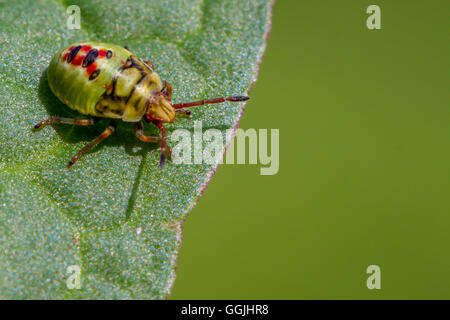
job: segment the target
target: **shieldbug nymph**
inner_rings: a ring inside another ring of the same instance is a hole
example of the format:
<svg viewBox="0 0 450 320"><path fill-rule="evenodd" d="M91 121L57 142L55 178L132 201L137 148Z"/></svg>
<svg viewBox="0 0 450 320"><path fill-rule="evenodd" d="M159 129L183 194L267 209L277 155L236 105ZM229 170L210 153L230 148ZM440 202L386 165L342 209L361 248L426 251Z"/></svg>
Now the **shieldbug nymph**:
<svg viewBox="0 0 450 320"><path fill-rule="evenodd" d="M38 129L50 124L58 123L84 126L93 125L99 117L110 118L109 124L103 132L80 150L69 162L69 167L73 165L81 156L108 137L114 132L119 120L134 123L136 137L142 141L160 144L160 168L165 165L167 155L171 152L167 144L164 123L174 122L177 116L182 115L190 116L190 112L186 108L229 101L246 101L250 97L242 96L223 97L184 103L172 103L172 87L169 82L161 80L159 76L155 71L152 63L142 60L131 52L128 48L106 43L90 42L83 42L74 44L59 51L53 58L47 70L49 87L58 99L72 109L88 117L84 119L73 119L54 116L35 125L33 129ZM161 136L148 136L143 133L143 120L154 125L161 131Z"/></svg>

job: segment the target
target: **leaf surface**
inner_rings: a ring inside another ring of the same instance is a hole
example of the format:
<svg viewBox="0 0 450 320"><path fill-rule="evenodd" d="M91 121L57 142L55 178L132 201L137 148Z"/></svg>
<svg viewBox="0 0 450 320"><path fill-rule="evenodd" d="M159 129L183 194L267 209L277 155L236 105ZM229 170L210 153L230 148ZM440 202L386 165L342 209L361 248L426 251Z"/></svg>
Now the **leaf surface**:
<svg viewBox="0 0 450 320"><path fill-rule="evenodd" d="M157 146L143 143L135 138L131 123L120 123L116 133L85 156L71 170L67 169L67 162L81 147L100 133L106 127L106 118L93 127L49 126L35 134L30 129L32 125L52 115L83 118L59 101L49 90L45 70L57 50L71 43L88 40L107 42L127 46L142 59L152 61L161 78L170 81L174 88L174 103L228 95L245 95L256 78L258 65L264 50L267 33L270 27L271 1L253 0L174 0L168 1L80 0L62 1L28 0L0 2L1 49L0 64L0 95L1 99L0 136L0 298L31 299L160 299L168 296L175 277L176 257L181 241L181 223L195 203L217 167L217 163L188 165L169 163L163 171L158 167L159 151ZM214 128L223 131L237 127L245 103L223 103L193 109L193 119L181 119L167 126L169 134L180 127L193 132L195 119L202 121L203 129ZM81 30L68 30L66 9L70 5L80 6ZM74 265L81 268L81 289L67 289L66 280L71 276L67 268ZM155 127L146 125L146 134L159 134Z"/></svg>

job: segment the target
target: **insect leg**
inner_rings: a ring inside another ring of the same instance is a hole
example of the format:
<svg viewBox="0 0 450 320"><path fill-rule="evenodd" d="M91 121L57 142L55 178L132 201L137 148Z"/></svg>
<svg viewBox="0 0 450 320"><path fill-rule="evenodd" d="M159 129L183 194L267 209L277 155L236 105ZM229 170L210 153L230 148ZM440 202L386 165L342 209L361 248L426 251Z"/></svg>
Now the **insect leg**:
<svg viewBox="0 0 450 320"><path fill-rule="evenodd" d="M152 136L148 136L144 134L143 129L143 125L141 121L135 123L135 134L137 138L144 142L150 142L159 143L161 142L161 138L160 137Z"/></svg>
<svg viewBox="0 0 450 320"><path fill-rule="evenodd" d="M172 96L172 85L168 82L165 80L163 82L163 86L162 91L166 93L166 95L170 100Z"/></svg>
<svg viewBox="0 0 450 320"><path fill-rule="evenodd" d="M109 124L107 128L97 137L91 141L86 145L74 156L72 158L69 162L69 167L71 167L80 157L86 153L95 146L111 135L114 132L118 122L117 120L112 120Z"/></svg>
<svg viewBox="0 0 450 320"><path fill-rule="evenodd" d="M191 118L191 111L182 109L176 109L175 112L177 116L188 117L186 118Z"/></svg>
<svg viewBox="0 0 450 320"><path fill-rule="evenodd" d="M168 155L171 156L171 151L168 145L167 144L167 137L166 130L162 123L160 122L153 122L158 128L161 132L161 145L160 162L160 166L162 169L165 165L166 159L166 154L170 154Z"/></svg>
<svg viewBox="0 0 450 320"><path fill-rule="evenodd" d="M236 102L246 101L250 99L248 96L234 96L230 97L223 97L210 99L191 102L174 104L172 105L174 109L187 108L189 107L200 106L207 104L213 104L225 102L225 101Z"/></svg>
<svg viewBox="0 0 450 320"><path fill-rule="evenodd" d="M54 116L50 118L40 122L32 127L36 130L48 125L53 124L55 123L60 124L68 124L85 126L89 125L93 125L96 121L92 118L86 119L77 119L67 118Z"/></svg>
<svg viewBox="0 0 450 320"><path fill-rule="evenodd" d="M154 70L154 64L152 62L148 61L144 61L144 63L145 63L149 66L150 66L151 69Z"/></svg>

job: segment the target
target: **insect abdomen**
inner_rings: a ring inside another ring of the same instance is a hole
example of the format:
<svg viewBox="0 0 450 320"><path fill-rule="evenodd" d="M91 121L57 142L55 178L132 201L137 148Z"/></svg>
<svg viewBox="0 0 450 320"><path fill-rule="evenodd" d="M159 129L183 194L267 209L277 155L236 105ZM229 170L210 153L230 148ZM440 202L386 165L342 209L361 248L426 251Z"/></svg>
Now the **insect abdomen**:
<svg viewBox="0 0 450 320"><path fill-rule="evenodd" d="M64 103L71 108L81 113L96 116L103 116L96 111L95 107L100 98L107 90L111 85L113 77L117 71L131 54L128 50L118 46L93 42L86 42L72 45L59 51L52 60L48 69L48 79L49 85L55 95ZM119 114L112 117L115 118L120 118Z"/></svg>

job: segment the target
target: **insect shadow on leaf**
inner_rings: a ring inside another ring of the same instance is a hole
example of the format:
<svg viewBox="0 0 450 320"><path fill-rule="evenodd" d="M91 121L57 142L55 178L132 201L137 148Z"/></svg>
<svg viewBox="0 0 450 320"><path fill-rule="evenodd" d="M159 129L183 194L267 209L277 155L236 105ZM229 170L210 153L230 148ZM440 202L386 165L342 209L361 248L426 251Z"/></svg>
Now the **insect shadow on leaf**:
<svg viewBox="0 0 450 320"><path fill-rule="evenodd" d="M133 185L124 214L125 221L129 220L134 209L141 179L144 167L148 157L148 153L159 148L158 144L151 144L142 142L135 138L133 127L126 123L124 124L119 124L118 128L119 134L111 136L111 138L105 141L94 148L88 153L94 153L99 151L106 146L115 146L122 145L127 154L141 158ZM46 130L54 130L63 141L70 144L81 142L91 141L95 137L107 126L108 119L101 119L93 126L70 126L62 124L53 124ZM72 110L63 104L52 92L48 84L47 75L47 70L44 70L41 75L38 93L40 101L45 108L49 116L58 116L72 118L80 118L84 116ZM154 135L158 134L158 129L148 128L149 134ZM74 150L79 149L76 146Z"/></svg>

